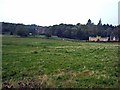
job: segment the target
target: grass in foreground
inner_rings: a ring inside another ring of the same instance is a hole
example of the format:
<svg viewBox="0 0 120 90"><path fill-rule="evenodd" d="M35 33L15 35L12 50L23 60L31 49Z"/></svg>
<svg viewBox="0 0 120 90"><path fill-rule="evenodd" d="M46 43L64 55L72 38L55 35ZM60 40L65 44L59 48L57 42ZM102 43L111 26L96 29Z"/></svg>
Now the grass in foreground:
<svg viewBox="0 0 120 90"><path fill-rule="evenodd" d="M7 37L3 37L2 56L2 73L3 85L7 85L9 82L9 86L13 86L13 87L17 88L21 86L36 87L63 87L67 88L71 87L82 88L96 88L102 87L100 88L114 88L118 87L118 59L119 61L118 54L118 47L120 47L117 43L96 43L76 41L58 40L54 39L36 38L25 38Z"/></svg>

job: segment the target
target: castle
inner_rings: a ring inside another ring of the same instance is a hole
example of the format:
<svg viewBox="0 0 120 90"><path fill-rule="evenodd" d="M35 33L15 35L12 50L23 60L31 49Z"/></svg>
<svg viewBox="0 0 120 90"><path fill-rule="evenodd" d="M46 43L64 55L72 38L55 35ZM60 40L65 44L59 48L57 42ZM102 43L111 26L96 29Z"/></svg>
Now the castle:
<svg viewBox="0 0 120 90"><path fill-rule="evenodd" d="M102 42L115 41L119 41L119 38L115 36L105 37L98 36L94 37L89 37L89 41L94 42Z"/></svg>

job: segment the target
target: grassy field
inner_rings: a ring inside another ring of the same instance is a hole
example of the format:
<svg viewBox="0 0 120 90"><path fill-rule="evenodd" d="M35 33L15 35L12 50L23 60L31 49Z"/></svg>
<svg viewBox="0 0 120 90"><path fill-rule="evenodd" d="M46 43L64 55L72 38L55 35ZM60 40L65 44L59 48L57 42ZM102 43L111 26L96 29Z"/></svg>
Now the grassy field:
<svg viewBox="0 0 120 90"><path fill-rule="evenodd" d="M61 88L59 87L66 88L97 88L115 88L119 86L118 83L118 59L119 61L118 52L118 47L120 47L117 43L98 43L90 42L74 41L58 39L34 38L22 38L7 36L3 36L2 40L2 72L3 86L7 85L10 86L17 88L21 86L26 87L38 87Z"/></svg>

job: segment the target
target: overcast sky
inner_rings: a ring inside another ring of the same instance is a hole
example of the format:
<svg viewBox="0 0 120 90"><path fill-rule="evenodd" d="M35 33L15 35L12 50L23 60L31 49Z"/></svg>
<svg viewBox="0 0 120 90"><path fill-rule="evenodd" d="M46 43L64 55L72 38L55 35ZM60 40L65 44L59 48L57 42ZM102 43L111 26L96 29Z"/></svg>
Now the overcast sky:
<svg viewBox="0 0 120 90"><path fill-rule="evenodd" d="M0 0L0 22L5 22L18 23L31 24L35 24L43 26L47 26L52 25L63 23L70 24L74 24L78 23L85 24L87 23L88 19L91 19L93 23L97 24L100 18L102 19L102 23L105 24L109 24L118 25L118 4L119 0Z"/></svg>

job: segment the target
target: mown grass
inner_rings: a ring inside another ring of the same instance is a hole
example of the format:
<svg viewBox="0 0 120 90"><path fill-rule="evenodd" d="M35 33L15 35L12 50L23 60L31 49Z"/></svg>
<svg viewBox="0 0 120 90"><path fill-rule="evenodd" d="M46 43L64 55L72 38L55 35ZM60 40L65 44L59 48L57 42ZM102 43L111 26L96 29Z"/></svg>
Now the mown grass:
<svg viewBox="0 0 120 90"><path fill-rule="evenodd" d="M5 83L9 83L9 85L18 88L21 83L22 83L24 87L26 85L30 87L47 87L51 88L58 87L71 88L69 87L76 88L100 88L98 87L105 88L115 88L119 87L118 80L118 62L119 58L118 53L118 49L120 46L118 43L96 43L90 42L74 41L58 39L34 38L22 38L6 36L3 36L2 44L2 74L3 84Z"/></svg>

